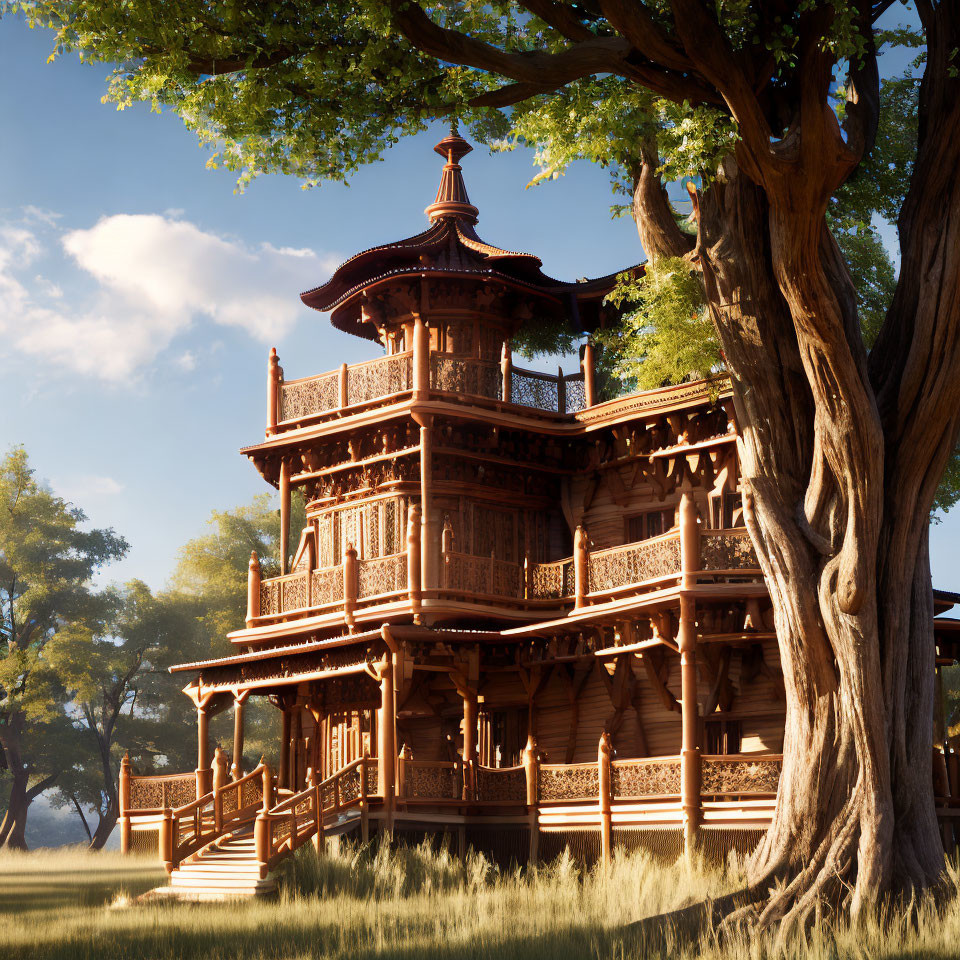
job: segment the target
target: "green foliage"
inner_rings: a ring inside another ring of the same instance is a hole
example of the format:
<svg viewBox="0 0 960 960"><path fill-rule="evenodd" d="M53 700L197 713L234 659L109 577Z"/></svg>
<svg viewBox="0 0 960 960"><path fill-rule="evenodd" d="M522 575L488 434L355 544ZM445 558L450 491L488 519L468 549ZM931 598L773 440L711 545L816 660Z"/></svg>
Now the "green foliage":
<svg viewBox="0 0 960 960"><path fill-rule="evenodd" d="M618 307L624 303L636 304L617 327L598 332L597 338L613 361L612 372L627 389L649 389L690 379L704 378L722 368L722 355L707 311L701 280L683 259L663 258L648 264L645 274L636 280L623 274L610 298Z"/></svg>

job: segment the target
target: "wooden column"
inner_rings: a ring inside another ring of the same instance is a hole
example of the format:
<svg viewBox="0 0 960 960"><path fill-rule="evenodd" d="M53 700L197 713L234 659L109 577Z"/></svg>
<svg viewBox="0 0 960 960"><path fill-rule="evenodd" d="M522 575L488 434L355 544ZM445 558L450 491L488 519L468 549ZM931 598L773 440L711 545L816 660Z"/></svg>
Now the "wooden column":
<svg viewBox="0 0 960 960"><path fill-rule="evenodd" d="M354 615L358 594L358 567L357 552L352 543L348 543L344 551L342 563L342 569L344 600L343 606L345 623L352 633L354 623Z"/></svg>
<svg viewBox="0 0 960 960"><path fill-rule="evenodd" d="M243 776L244 723L245 703L249 696L249 691L238 691L234 697L234 719L233 756L231 770L231 777L235 780Z"/></svg>
<svg viewBox="0 0 960 960"><path fill-rule="evenodd" d="M528 738L522 757L522 762L525 774L526 792L526 801L529 823L529 837L528 864L536 864L538 857L539 822L538 817L538 774L539 762L537 756L537 745L532 733Z"/></svg>
<svg viewBox="0 0 960 960"><path fill-rule="evenodd" d="M204 700L197 704L198 760L195 774L196 778L197 800L212 790L212 779L211 758L209 746L209 717L207 707L208 701Z"/></svg>
<svg viewBox="0 0 960 960"><path fill-rule="evenodd" d="M681 670L681 802L683 814L685 855L689 856L698 848L701 818L701 753L698 741L699 717L697 694L696 650L697 645L695 600L692 595L681 592L679 628L677 640L680 652ZM681 586L683 592L694 587L699 564L699 520L694 502L689 492L683 492L680 505Z"/></svg>
<svg viewBox="0 0 960 960"><path fill-rule="evenodd" d="M420 621L422 583L421 558L421 544L422 512L419 504L412 504L408 511L407 534L407 549L408 591L412 614L416 623Z"/></svg>
<svg viewBox="0 0 960 960"><path fill-rule="evenodd" d="M586 605L586 596L589 591L589 569L588 546L589 542L585 528L581 524L576 527L574 535L574 558L575 608L580 608Z"/></svg>
<svg viewBox="0 0 960 960"><path fill-rule="evenodd" d="M475 800L475 767L477 756L477 743L478 711L477 692L473 689L463 690L463 749L464 777L463 800Z"/></svg>
<svg viewBox="0 0 960 960"><path fill-rule="evenodd" d="M121 761L119 776L119 807L120 815L118 821L120 833L120 845L122 855L130 852L132 826L129 814L131 789L130 785L131 769L129 754L125 753Z"/></svg>
<svg viewBox="0 0 960 960"><path fill-rule="evenodd" d="M502 400L507 403L511 402L512 390L512 353L509 339L505 340L502 347L501 360L502 390Z"/></svg>
<svg viewBox="0 0 960 960"><path fill-rule="evenodd" d="M378 664L377 671L380 678L381 702L378 719L378 748L379 752L378 773L378 791L382 799L385 818L384 828L388 834L392 836L395 801L396 775L396 708L394 684L394 670L393 655L388 652Z"/></svg>
<svg viewBox="0 0 960 960"><path fill-rule="evenodd" d="M427 399L430 388L430 354L429 331L419 315L415 317L412 348L413 352L413 400Z"/></svg>
<svg viewBox="0 0 960 960"><path fill-rule="evenodd" d="M302 733L302 707L298 704L292 708L292 726L290 743L289 780L289 787L297 793L302 787L300 779L300 764Z"/></svg>
<svg viewBox="0 0 960 960"><path fill-rule="evenodd" d="M266 815L274 804L272 771L269 766L260 759L263 766L262 781L262 805L254 826L255 856L260 865L261 878L265 878L269 859L269 824Z"/></svg>
<svg viewBox="0 0 960 960"><path fill-rule="evenodd" d="M584 346L581 364L584 381L584 388L585 406L590 407L597 403L595 368L595 351L592 339L588 338Z"/></svg>
<svg viewBox="0 0 960 960"><path fill-rule="evenodd" d="M290 757L291 717L289 709L284 705L282 709L281 744L278 777L278 788L289 788L290 767L289 762Z"/></svg>
<svg viewBox="0 0 960 960"><path fill-rule="evenodd" d="M267 395L267 413L266 436L271 436L275 434L280 413L280 397L282 377L282 370L279 365L276 348L272 348L268 360Z"/></svg>
<svg viewBox="0 0 960 960"><path fill-rule="evenodd" d="M338 406L342 409L348 406L348 366L345 362L340 365L338 380Z"/></svg>
<svg viewBox="0 0 960 960"><path fill-rule="evenodd" d="M255 619L260 616L261 574L260 563L256 551L252 551L248 567L248 584L247 611L245 621L247 628L251 627Z"/></svg>
<svg viewBox="0 0 960 960"><path fill-rule="evenodd" d="M288 571L289 553L290 519L291 494L290 479L290 463L285 457L280 464L279 490L280 496L280 532L279 536L280 570L281 575L285 575Z"/></svg>
<svg viewBox="0 0 960 960"><path fill-rule="evenodd" d="M217 799L216 794L228 783L228 761L226 755L219 745L215 748L213 762L213 775L212 788L215 795L214 804L214 812L215 828L218 833L223 829L223 811L222 802Z"/></svg>
<svg viewBox="0 0 960 960"><path fill-rule="evenodd" d="M612 810L611 806L612 786L612 746L609 734L606 730L601 735L598 747L598 771L599 805L601 832L601 859L604 864L609 864L611 857L612 835Z"/></svg>
<svg viewBox="0 0 960 960"><path fill-rule="evenodd" d="M421 571L422 589L427 591L437 589L440 552L440 527L435 514L433 498L432 454L433 440L433 418L428 416L415 415L415 419L420 425L420 473L422 524L420 545L421 549Z"/></svg>

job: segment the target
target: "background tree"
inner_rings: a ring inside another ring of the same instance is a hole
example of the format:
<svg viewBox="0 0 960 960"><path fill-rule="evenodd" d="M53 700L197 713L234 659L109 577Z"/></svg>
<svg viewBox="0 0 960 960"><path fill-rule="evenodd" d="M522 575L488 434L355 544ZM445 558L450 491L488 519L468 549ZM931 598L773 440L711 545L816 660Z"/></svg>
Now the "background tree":
<svg viewBox="0 0 960 960"><path fill-rule="evenodd" d="M110 529L83 530L85 515L39 484L22 448L14 448L0 462L0 745L9 782L6 811L0 827L0 846L24 847L28 806L44 790L52 786L72 761L65 754L74 743L64 712L69 697L62 678L46 655L48 646L62 631L102 619L110 598L92 589L91 578L103 565L126 554L127 543Z"/></svg>
<svg viewBox="0 0 960 960"><path fill-rule="evenodd" d="M623 123L650 123L676 133L672 141L638 131L624 164L638 180L632 203L648 258L689 257L703 274L707 304L731 377L741 437L745 516L773 601L787 696L784 764L774 822L749 864L752 883L767 896L761 922L802 921L827 895L856 909L883 891L923 887L944 867L930 777L934 661L927 529L930 510L960 427L960 184L954 174L960 160L960 5L944 0L917 0L925 56L917 99L916 150L905 198L897 210L902 266L894 295L868 357L858 318L857 290L827 218L840 191L870 157L878 136L881 101L877 22L893 0L749 0L720 4L699 0L538 0L422 6L413 0L308 2L131 4L118 0L38 0L22 5L36 20L56 27L59 47L118 64L107 94L121 106L139 99L173 107L244 181L268 169L313 179L342 178L437 113L460 115L481 136L502 136L511 126L505 108L565 97L581 80L611 78L620 86L611 100L604 89L580 100L574 109L612 137ZM662 186L662 177L694 175L695 240L680 232ZM834 107L837 88L844 90L842 117Z"/></svg>

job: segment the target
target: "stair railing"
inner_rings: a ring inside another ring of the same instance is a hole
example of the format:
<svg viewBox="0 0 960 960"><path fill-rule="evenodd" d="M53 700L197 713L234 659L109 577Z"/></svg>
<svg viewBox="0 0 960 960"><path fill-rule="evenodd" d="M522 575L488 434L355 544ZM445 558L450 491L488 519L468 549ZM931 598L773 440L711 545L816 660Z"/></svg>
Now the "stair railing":
<svg viewBox="0 0 960 960"><path fill-rule="evenodd" d="M177 808L164 808L160 828L159 844L162 859L169 874L184 860L240 824L254 820L260 807L263 790L251 804L249 796L257 791L255 780L260 780L266 790L267 778L271 776L267 766L263 763L240 780L221 783L201 797Z"/></svg>
<svg viewBox="0 0 960 960"><path fill-rule="evenodd" d="M367 772L376 769L376 761L365 754L348 764L320 783L316 783L272 806L268 806L266 794L262 810L257 816L254 829L256 856L263 878L283 859L308 840L314 837L321 841L327 826L335 824L344 812L359 808L362 821L365 825L368 807Z"/></svg>

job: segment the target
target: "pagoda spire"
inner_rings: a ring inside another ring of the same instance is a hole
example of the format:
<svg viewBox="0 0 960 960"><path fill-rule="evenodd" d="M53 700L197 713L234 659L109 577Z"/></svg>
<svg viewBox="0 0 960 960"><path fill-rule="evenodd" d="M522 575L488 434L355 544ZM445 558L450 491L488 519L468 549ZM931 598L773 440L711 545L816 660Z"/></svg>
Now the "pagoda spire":
<svg viewBox="0 0 960 960"><path fill-rule="evenodd" d="M434 147L435 151L447 160L442 171L440 183L435 201L424 210L431 221L448 217L466 220L471 223L477 223L478 208L470 203L462 174L462 170L459 161L474 148L454 129Z"/></svg>

